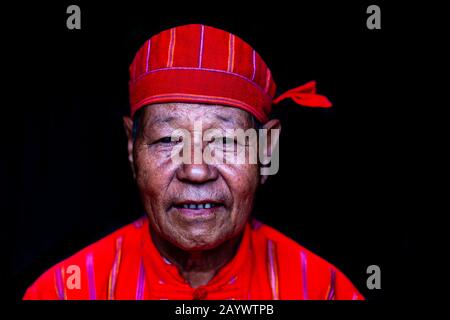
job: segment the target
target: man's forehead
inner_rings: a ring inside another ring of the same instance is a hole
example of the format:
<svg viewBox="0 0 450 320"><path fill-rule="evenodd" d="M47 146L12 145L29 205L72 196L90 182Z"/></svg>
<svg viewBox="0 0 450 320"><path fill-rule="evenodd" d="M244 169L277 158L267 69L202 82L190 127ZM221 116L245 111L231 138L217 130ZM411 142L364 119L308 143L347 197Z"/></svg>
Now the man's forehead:
<svg viewBox="0 0 450 320"><path fill-rule="evenodd" d="M183 122L201 121L222 123L240 127L246 127L250 125L253 117L250 114L243 110L227 106L204 104L180 103L164 103L162 104L154 104L146 107L144 117L146 124L150 126Z"/></svg>

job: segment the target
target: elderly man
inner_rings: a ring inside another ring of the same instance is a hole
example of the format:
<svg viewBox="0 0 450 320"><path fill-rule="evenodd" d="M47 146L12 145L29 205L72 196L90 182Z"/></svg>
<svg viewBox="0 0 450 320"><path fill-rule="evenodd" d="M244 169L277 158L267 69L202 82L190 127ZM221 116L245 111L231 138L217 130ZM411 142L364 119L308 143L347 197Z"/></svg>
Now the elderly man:
<svg viewBox="0 0 450 320"><path fill-rule="evenodd" d="M203 25L186 25L164 31L152 37L138 51L130 67L130 89L131 117L124 117L124 125L128 140L128 157L147 215L139 220L118 230L49 269L27 291L23 299L330 299L364 299L348 279L335 267L275 230L251 218L255 193L271 172L262 170L275 153L280 125L278 120L269 118L273 103L289 98L302 105L312 107L327 107L331 105L325 97L316 94L313 82L285 93L274 100L275 86L270 71L262 59L247 43L230 33ZM261 140L231 136L227 133L237 129L245 131L256 129L259 134L269 133ZM261 156L257 161L230 161L229 155L249 154L254 151Z"/></svg>

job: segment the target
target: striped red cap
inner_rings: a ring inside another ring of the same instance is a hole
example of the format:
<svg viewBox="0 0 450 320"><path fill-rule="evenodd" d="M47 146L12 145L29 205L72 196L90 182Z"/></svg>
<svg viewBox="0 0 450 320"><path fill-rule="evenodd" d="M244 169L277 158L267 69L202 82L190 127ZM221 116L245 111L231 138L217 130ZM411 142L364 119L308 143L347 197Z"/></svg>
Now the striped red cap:
<svg viewBox="0 0 450 320"><path fill-rule="evenodd" d="M131 115L144 106L157 103L174 102L202 103L223 105L240 108L250 113L263 123L268 121L272 106L276 86L269 69L258 53L240 38L228 32L208 26L195 24L173 27L150 38L138 51L129 69L130 75L129 89L130 93Z"/></svg>

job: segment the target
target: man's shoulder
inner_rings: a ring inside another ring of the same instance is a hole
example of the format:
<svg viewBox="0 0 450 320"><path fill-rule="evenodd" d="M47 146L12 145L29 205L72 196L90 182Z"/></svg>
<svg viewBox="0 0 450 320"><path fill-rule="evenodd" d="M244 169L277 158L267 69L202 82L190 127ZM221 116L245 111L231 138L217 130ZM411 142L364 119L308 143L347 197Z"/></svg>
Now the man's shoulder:
<svg viewBox="0 0 450 320"><path fill-rule="evenodd" d="M49 268L29 287L23 299L64 299L58 295L58 285L72 275L78 272L82 275L81 281L87 281L86 277L89 276L90 269L95 270L95 275L96 279L103 279L107 280L111 267L113 264L118 248L127 245L133 245L139 240L140 230L146 223L146 218L140 218L134 222L121 227L82 249L74 254ZM42 293L48 293L48 297L36 296L36 294L42 295Z"/></svg>
<svg viewBox="0 0 450 320"><path fill-rule="evenodd" d="M316 253L310 250L281 232L274 228L257 220L253 219L251 223L252 229L255 237L264 242L269 246L273 247L273 250L276 251L280 261L286 261L290 264L295 264L305 262L316 272L321 273L327 273L331 269L336 269L336 267Z"/></svg>
<svg viewBox="0 0 450 320"><path fill-rule="evenodd" d="M276 246L278 250L287 251L293 253L302 253L317 257L317 258L322 259L314 253L309 250L302 245L281 232L274 228L256 219L252 219L250 225L254 235L259 238L272 243Z"/></svg>
<svg viewBox="0 0 450 320"><path fill-rule="evenodd" d="M310 299L363 299L362 296L347 277L334 265L277 230L256 220L252 220L251 224L252 233L254 241L259 243L258 248L265 248L267 259L275 260L279 270L280 277L284 278L284 282L288 283L295 280L296 276L300 275L304 278L296 282L308 283L309 288L308 290Z"/></svg>
<svg viewBox="0 0 450 320"><path fill-rule="evenodd" d="M119 244L129 244L135 242L139 236L139 232L135 232L140 230L145 223L145 218L140 218L140 219L121 227L75 253L54 266L53 268L63 265L67 265L73 263L80 263L85 262L88 255L92 255L96 257L96 260L102 261L109 258L112 260Z"/></svg>

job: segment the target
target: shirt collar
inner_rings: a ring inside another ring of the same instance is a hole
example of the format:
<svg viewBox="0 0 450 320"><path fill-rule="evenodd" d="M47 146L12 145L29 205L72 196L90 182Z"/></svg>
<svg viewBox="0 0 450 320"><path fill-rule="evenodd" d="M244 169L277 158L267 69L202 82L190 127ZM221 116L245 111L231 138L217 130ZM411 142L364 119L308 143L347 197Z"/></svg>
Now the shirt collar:
<svg viewBox="0 0 450 320"><path fill-rule="evenodd" d="M146 274L149 275L148 280L153 283L152 287L158 291L162 291L162 295L172 292L176 292L194 296L199 294L199 291L205 291L214 295L220 292L233 298L243 298L246 294L249 288L250 275L252 268L251 249L251 228L248 223L245 225L242 238L236 253L230 261L218 270L218 271L208 284L195 289L191 287L187 281L180 275L176 266L172 264L164 257L160 253L153 243L151 236L151 229L149 225L148 219L145 219L143 227L143 235L141 245L141 252Z"/></svg>

